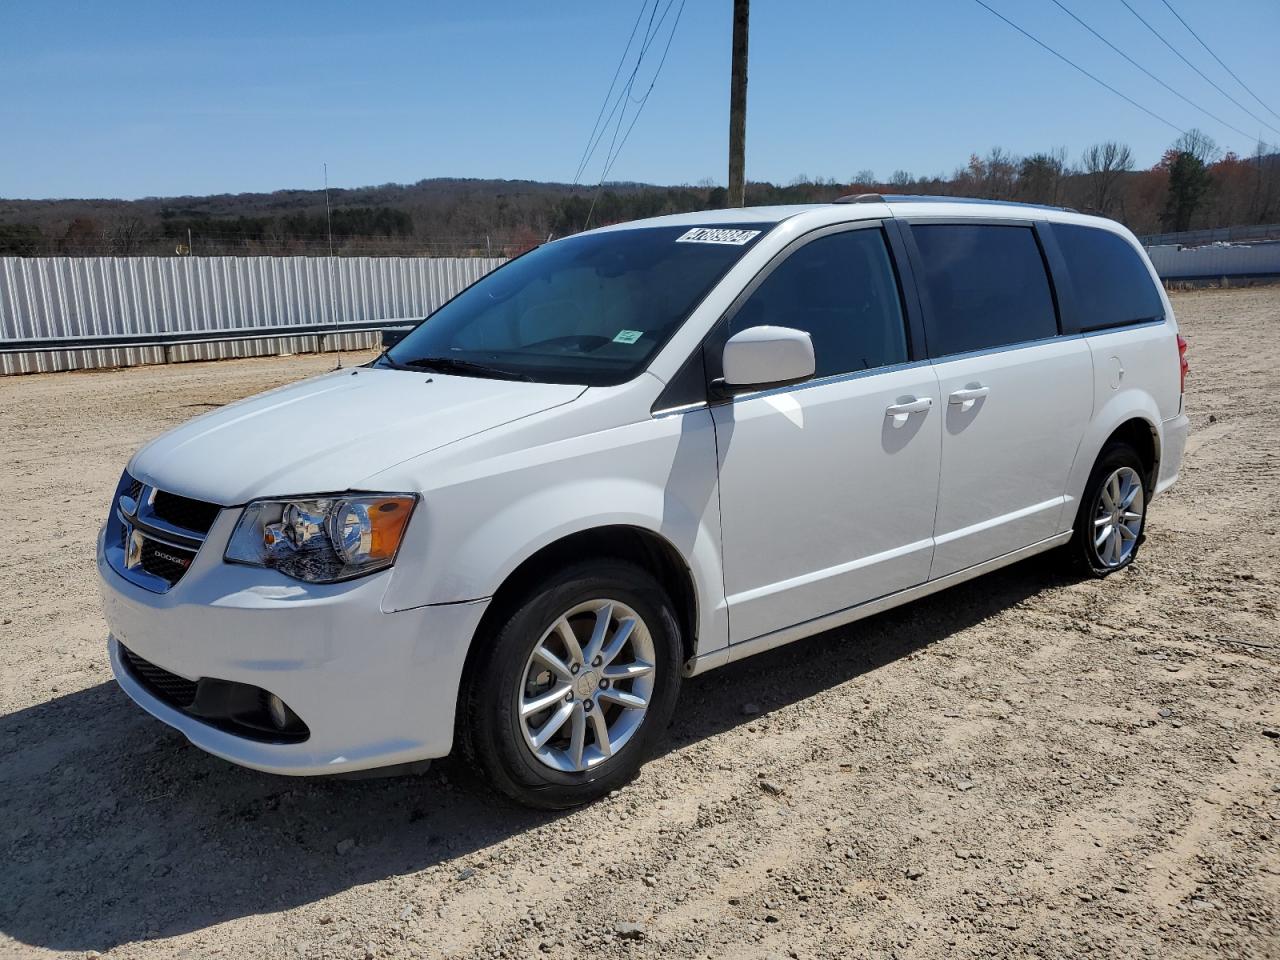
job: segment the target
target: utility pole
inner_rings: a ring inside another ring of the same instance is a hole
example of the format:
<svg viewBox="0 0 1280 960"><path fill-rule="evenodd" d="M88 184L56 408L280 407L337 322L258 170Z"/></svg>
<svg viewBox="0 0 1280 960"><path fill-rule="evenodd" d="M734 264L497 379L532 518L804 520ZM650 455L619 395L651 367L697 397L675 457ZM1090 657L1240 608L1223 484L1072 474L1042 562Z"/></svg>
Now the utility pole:
<svg viewBox="0 0 1280 960"><path fill-rule="evenodd" d="M749 0L733 0L733 19L729 144L728 201L729 207L741 207L745 205L745 136L748 46Z"/></svg>
<svg viewBox="0 0 1280 960"><path fill-rule="evenodd" d="M329 256L333 257L333 244L329 195L329 191L327 175L327 162L323 162L324 180L324 185L326 208L326 223L327 227Z"/></svg>

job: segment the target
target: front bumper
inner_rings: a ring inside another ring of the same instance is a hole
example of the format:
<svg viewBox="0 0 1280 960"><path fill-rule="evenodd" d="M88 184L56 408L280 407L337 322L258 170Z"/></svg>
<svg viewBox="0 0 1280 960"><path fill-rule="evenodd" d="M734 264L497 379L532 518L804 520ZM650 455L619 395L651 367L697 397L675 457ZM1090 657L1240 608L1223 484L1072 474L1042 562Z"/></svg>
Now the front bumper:
<svg viewBox="0 0 1280 960"><path fill-rule="evenodd" d="M422 607L385 614L380 605L393 570L341 584L315 585L294 582L272 571L223 563L221 556L233 517L223 515L188 571L168 593L153 593L126 580L106 563L101 534L98 543L98 561L113 673L122 689L148 712L182 732L193 744L232 763L285 775L314 775L361 770L445 756L451 749L458 685L467 650L488 601ZM310 729L306 740L294 743L262 742L216 728L156 696L140 682L123 662L120 644L150 663L191 681L207 677L257 686L282 698Z"/></svg>

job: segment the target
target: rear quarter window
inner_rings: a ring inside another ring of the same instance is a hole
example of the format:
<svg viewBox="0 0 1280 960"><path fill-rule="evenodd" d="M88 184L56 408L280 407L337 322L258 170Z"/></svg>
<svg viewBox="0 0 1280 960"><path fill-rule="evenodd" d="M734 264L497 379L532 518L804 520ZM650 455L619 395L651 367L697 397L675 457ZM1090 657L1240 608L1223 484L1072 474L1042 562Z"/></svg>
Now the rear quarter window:
<svg viewBox="0 0 1280 960"><path fill-rule="evenodd" d="M923 279L930 305L925 321L929 355L940 357L1056 337L1058 328L1054 299L1040 247L1032 227L1014 225L960 224L915 224L911 229L921 256Z"/></svg>
<svg viewBox="0 0 1280 960"><path fill-rule="evenodd" d="M1079 316L1080 329L1087 331L1127 325L1164 318L1163 301L1140 254L1125 238L1112 232L1092 227L1067 224L1053 224L1053 231L1069 271Z"/></svg>

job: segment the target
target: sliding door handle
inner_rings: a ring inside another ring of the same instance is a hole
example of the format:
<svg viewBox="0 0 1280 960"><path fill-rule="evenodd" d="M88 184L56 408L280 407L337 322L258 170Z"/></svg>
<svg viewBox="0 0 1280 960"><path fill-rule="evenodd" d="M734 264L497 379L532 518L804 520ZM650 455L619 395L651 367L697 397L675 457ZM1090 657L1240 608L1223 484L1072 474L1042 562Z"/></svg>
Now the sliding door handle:
<svg viewBox="0 0 1280 960"><path fill-rule="evenodd" d="M977 384L951 392L948 399L951 405L963 405L966 409L977 400L986 397L990 392L990 387L980 384Z"/></svg>

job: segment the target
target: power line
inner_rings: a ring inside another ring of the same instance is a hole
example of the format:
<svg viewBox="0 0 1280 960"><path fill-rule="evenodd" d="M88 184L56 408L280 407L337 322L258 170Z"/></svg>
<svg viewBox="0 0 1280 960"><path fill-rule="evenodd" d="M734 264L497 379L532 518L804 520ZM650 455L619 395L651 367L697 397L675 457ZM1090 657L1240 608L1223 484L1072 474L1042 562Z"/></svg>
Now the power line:
<svg viewBox="0 0 1280 960"><path fill-rule="evenodd" d="M652 43L665 21L674 0L668 0L661 17L655 26L654 19L658 9L658 0L655 0L655 4L646 28L646 33L636 62L626 84L619 93L617 102L610 114L610 121L617 115L600 180L602 182L614 159L620 131L626 116L627 107L638 73Z"/></svg>
<svg viewBox="0 0 1280 960"><path fill-rule="evenodd" d="M648 4L649 0L643 0L634 23L626 45L616 67L615 72L587 140L587 144L574 176L573 184L578 183L589 159L588 152L606 108L611 98L623 65L628 55L641 19Z"/></svg>
<svg viewBox="0 0 1280 960"><path fill-rule="evenodd" d="M620 144L607 158L583 228L589 223L604 182L630 136L655 86L663 68L682 15L686 0L682 0L660 60L648 88L639 102L637 109ZM668 0L667 11L674 1ZM666 18L666 9L662 18ZM622 120L619 116L619 126Z"/></svg>
<svg viewBox="0 0 1280 960"><path fill-rule="evenodd" d="M640 66L643 62L653 35L653 22L661 0L653 0L653 5L641 44L637 55L637 59L626 81L623 85L597 134L589 143L582 167L584 173L604 135L612 123L614 127L614 136L609 148L611 151L622 119L620 115L615 125L614 120L620 109L625 116L626 102ZM649 3L645 0L641 10L642 16Z"/></svg>
<svg viewBox="0 0 1280 960"><path fill-rule="evenodd" d="M1169 49L1201 77L1225 97L1255 120L1277 133L1280 131L1255 114L1228 93L1220 86L1205 74L1177 49L1131 6L1128 0L1119 1L1154 35Z"/></svg>
<svg viewBox="0 0 1280 960"><path fill-rule="evenodd" d="M1088 31L1148 77L1153 80L1188 104L1224 126L1247 138L1251 138L1251 135L1231 124L1195 103L1145 68L1088 24L1058 0L1050 0L1057 6Z"/></svg>
<svg viewBox="0 0 1280 960"><path fill-rule="evenodd" d="M1247 86L1207 44L1167 0L1161 0L1164 4L1201 45L1223 68L1232 78L1262 106L1270 113L1280 119L1280 115L1257 96L1252 89Z"/></svg>
<svg viewBox="0 0 1280 960"><path fill-rule="evenodd" d="M1045 50L1138 109L1160 122L1182 134L1187 134L1185 130L1124 94L1048 45L994 9L982 0L973 1L1032 41Z"/></svg>
<svg viewBox="0 0 1280 960"><path fill-rule="evenodd" d="M601 179L606 177L623 149L660 76L681 18L686 0L681 0L673 25L651 83L639 101L637 109L628 128L616 150L608 161Z"/></svg>

